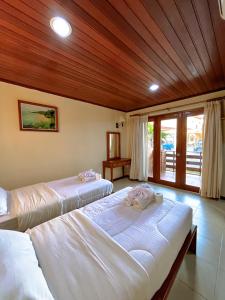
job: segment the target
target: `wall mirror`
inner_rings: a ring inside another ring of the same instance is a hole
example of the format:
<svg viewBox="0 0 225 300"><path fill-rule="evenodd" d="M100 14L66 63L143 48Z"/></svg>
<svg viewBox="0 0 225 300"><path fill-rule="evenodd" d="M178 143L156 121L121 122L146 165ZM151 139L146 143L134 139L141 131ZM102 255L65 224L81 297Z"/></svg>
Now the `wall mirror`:
<svg viewBox="0 0 225 300"><path fill-rule="evenodd" d="M107 160L112 160L119 159L121 158L120 149L120 133L118 132L107 132Z"/></svg>

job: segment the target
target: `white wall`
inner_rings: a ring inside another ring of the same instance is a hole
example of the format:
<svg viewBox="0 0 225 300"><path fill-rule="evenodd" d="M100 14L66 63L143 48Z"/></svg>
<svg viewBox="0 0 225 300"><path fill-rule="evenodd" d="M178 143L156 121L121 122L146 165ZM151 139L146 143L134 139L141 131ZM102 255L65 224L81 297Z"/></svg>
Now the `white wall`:
<svg viewBox="0 0 225 300"><path fill-rule="evenodd" d="M38 91L0 82L0 186L10 189L26 185L75 175L83 169L92 168L102 173L102 160L106 160L106 131L116 131L115 123L123 113L113 110L61 97ZM17 99L57 106L59 111L59 133L50 132L28 132L19 130L18 109ZM123 154L123 136L121 136Z"/></svg>

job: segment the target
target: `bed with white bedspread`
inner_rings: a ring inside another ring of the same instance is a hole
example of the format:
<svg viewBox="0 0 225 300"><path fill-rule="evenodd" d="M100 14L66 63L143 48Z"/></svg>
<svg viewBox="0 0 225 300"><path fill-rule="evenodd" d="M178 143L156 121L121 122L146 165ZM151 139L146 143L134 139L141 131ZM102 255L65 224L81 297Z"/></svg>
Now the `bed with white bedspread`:
<svg viewBox="0 0 225 300"><path fill-rule="evenodd" d="M63 198L52 189L48 188L47 184L41 183L29 186L10 191L10 211L11 215L16 216L18 223L18 228L20 231L24 231L28 228L31 228L44 222L51 219L61 215L61 209Z"/></svg>
<svg viewBox="0 0 225 300"><path fill-rule="evenodd" d="M58 300L71 299L88 300L138 300L150 300L161 286L168 274L192 226L192 209L186 205L166 199L160 204L153 201L145 210L139 210L125 205L125 199L130 188L126 188L105 198L46 222L28 231L29 236L32 242L43 276L37 283L45 280L53 299ZM5 264L10 264L10 259L5 259L1 249L5 247L4 236L0 233L0 254L2 258L0 262L0 299L3 295L7 299L8 290L3 283L7 283L7 276L11 279L10 274L4 273ZM12 279L17 283L11 282L10 289L19 288L20 293L28 289L29 285L21 291L21 281L19 275ZM33 290L47 294L46 284ZM22 273L25 284L30 280L29 274ZM16 256L20 252L17 248ZM27 237L27 233L18 233L23 234ZM23 276L28 276L27 281ZM32 299L38 299L35 295ZM15 274L19 274L18 270Z"/></svg>
<svg viewBox="0 0 225 300"><path fill-rule="evenodd" d="M112 183L110 181L103 179L95 180L88 182L81 182L77 176L67 178L45 183L41 183L16 189L9 192L9 210L8 214L4 216L0 216L0 228L5 229L12 229L21 231L25 231L27 228L31 228L62 214L78 208L111 194L113 187Z"/></svg>
<svg viewBox="0 0 225 300"><path fill-rule="evenodd" d="M80 208L94 201L105 197L112 193L113 185L110 181L103 179L95 180L88 182L84 183L79 180L78 176L75 176L67 178L49 182L47 184L48 187L52 189L60 195L63 199L63 213L66 213L75 209Z"/></svg>
<svg viewBox="0 0 225 300"><path fill-rule="evenodd" d="M192 226L192 208L176 201L166 199L160 204L154 202L145 209L141 210L134 209L133 207L124 205L124 200L132 187L128 187L122 190L88 205L79 210L83 213L98 225L106 232L132 256L137 261L144 267L149 276L152 297L166 278L182 246L187 235L190 231Z"/></svg>

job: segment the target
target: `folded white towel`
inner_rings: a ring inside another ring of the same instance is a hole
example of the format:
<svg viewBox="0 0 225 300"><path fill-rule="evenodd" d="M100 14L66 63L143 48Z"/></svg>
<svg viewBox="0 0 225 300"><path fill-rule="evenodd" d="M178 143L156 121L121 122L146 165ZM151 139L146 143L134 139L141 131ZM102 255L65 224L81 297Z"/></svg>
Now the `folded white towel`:
<svg viewBox="0 0 225 300"><path fill-rule="evenodd" d="M96 176L92 176L91 178L91 176L89 177L79 176L80 181L82 182L86 182L95 181L96 180Z"/></svg>
<svg viewBox="0 0 225 300"><path fill-rule="evenodd" d="M126 198L125 199L125 205L128 206L133 206L133 199L128 197Z"/></svg>
<svg viewBox="0 0 225 300"><path fill-rule="evenodd" d="M154 199L154 193L151 187L146 188L142 186L137 186L134 188L129 192L128 191L128 196L126 199L126 205L131 206L133 206L138 209L145 209Z"/></svg>
<svg viewBox="0 0 225 300"><path fill-rule="evenodd" d="M94 169L92 169L83 171L81 173L80 172L78 176L89 177L95 176L96 172L94 171L92 170Z"/></svg>
<svg viewBox="0 0 225 300"><path fill-rule="evenodd" d="M155 200L157 203L162 203L163 201L163 194L158 192L154 194Z"/></svg>
<svg viewBox="0 0 225 300"><path fill-rule="evenodd" d="M147 188L152 190L152 188L150 184L146 183L143 183L138 185L135 187L140 187Z"/></svg>
<svg viewBox="0 0 225 300"><path fill-rule="evenodd" d="M101 174L99 174L95 172L91 169L91 170L84 171L80 173L79 173L78 177L80 181L84 182L88 182L101 179Z"/></svg>

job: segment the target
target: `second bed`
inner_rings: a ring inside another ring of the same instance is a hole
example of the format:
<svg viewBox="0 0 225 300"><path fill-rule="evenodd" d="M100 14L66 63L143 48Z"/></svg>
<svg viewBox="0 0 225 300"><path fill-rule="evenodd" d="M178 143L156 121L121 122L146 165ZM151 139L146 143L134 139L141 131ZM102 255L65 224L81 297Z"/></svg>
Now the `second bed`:
<svg viewBox="0 0 225 300"><path fill-rule="evenodd" d="M16 189L9 192L9 213L4 216L0 216L0 228L5 229L11 229L22 231L26 230L58 216L83 206L106 196L112 193L113 185L110 181L103 179L96 180L88 182L81 182L77 176L70 177L45 183L41 183Z"/></svg>

